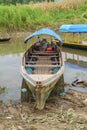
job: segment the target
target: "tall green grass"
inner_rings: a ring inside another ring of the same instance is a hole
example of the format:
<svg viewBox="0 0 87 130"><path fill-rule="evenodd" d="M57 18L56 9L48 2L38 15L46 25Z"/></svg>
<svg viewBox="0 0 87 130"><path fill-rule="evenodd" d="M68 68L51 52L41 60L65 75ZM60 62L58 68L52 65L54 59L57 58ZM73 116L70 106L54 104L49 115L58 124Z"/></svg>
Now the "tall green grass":
<svg viewBox="0 0 87 130"><path fill-rule="evenodd" d="M83 0L64 0L65 1L61 0L63 1L61 2L40 3L25 5L20 6L22 5L12 6L14 5L6 6L0 6L0 28L2 28L2 32L5 28L5 30L10 31L30 30L46 26L56 27L56 25L59 26L64 23L87 23L87 4L84 3L87 1Z"/></svg>
<svg viewBox="0 0 87 130"><path fill-rule="evenodd" d="M41 11L42 10L38 8L32 9L30 7L26 6L7 6L3 7L5 6L0 6L0 26L3 27L7 28L7 29L12 31L13 30L27 29L28 30L30 28L36 27L38 25L49 24L50 19L51 21L51 16L49 12L45 12Z"/></svg>

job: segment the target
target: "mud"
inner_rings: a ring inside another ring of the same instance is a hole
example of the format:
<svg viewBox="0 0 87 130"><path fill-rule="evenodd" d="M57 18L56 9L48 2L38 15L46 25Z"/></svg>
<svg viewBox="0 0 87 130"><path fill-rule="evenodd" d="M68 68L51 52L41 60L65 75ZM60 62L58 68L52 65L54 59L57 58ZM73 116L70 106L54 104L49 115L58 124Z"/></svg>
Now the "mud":
<svg viewBox="0 0 87 130"><path fill-rule="evenodd" d="M2 102L0 102L0 130L87 130L87 93L83 93L73 90L69 90L69 91L61 96L54 97L50 97L48 100L44 109L40 111L35 108L35 104L34 102L30 103L12 103L12 102L6 105Z"/></svg>

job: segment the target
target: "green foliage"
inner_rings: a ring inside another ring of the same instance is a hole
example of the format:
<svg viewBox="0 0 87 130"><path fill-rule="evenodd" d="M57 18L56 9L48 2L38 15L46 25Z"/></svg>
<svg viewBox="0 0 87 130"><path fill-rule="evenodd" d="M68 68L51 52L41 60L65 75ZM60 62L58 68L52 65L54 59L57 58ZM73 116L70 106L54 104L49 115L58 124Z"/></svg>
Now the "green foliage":
<svg viewBox="0 0 87 130"><path fill-rule="evenodd" d="M28 4L31 0L0 0L0 4L3 4L3 5L10 5L10 4L16 5L17 4L20 3L20 4ZM38 0L38 1L40 1ZM37 1L37 0L36 0Z"/></svg>
<svg viewBox="0 0 87 130"><path fill-rule="evenodd" d="M66 11L64 10L60 10L60 8L55 7L52 11L47 8L47 10L41 10L43 9L39 7L33 8L29 7L31 6L25 5L19 5L13 6L15 5L5 6L1 5L0 8L0 27L2 27L10 31L25 30L35 29L39 26L41 27L48 26L52 25L53 26L57 24L57 25L59 24L60 25L66 22L67 24L72 23L82 23L82 21L85 23L87 23L87 14L84 12L87 12L87 4L85 5L81 5L83 6L75 10ZM60 23L58 22L59 20L60 22ZM72 20L73 18L73 22Z"/></svg>

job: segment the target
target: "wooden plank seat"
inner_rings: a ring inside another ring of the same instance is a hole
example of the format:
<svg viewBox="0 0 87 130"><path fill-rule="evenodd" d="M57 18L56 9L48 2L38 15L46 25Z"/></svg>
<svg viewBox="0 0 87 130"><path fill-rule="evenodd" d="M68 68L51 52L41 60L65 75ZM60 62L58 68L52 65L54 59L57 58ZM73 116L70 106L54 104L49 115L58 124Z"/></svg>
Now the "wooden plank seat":
<svg viewBox="0 0 87 130"><path fill-rule="evenodd" d="M41 56L37 56L33 55L28 57L32 58L35 57L36 58ZM48 55L48 57L59 57L59 55L55 56L57 55L53 56ZM46 57L45 55L44 57Z"/></svg>
<svg viewBox="0 0 87 130"><path fill-rule="evenodd" d="M33 51L32 54L47 54L54 53L58 53L55 51L48 52L46 51Z"/></svg>
<svg viewBox="0 0 87 130"><path fill-rule="evenodd" d="M39 56L32 56L34 55L28 57L33 58L40 58L38 57L42 58L44 57ZM47 58L50 57L54 57L55 58L59 57L59 55L55 56L48 56ZM45 57L46 59L46 55Z"/></svg>
<svg viewBox="0 0 87 130"><path fill-rule="evenodd" d="M33 68L40 67L60 67L60 63L59 65L50 65L46 64L44 65L40 64L42 65L38 64L33 65L29 64L25 64L26 67L35 67Z"/></svg>
<svg viewBox="0 0 87 130"><path fill-rule="evenodd" d="M33 54L40 55L48 55L59 54L55 52L41 52L39 53L32 53L33 56Z"/></svg>
<svg viewBox="0 0 87 130"><path fill-rule="evenodd" d="M27 61L26 64L36 64L38 62L36 61ZM58 61L53 61L49 62L48 60L48 65L49 63L54 64L58 64L60 62ZM41 64L41 63L40 62L40 64ZM43 64L43 63L42 62L42 64Z"/></svg>

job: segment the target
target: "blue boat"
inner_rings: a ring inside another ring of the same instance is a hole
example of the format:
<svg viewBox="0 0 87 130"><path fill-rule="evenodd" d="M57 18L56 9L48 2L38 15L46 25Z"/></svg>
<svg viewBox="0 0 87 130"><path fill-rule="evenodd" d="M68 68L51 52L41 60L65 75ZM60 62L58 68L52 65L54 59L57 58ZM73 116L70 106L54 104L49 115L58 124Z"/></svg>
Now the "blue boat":
<svg viewBox="0 0 87 130"><path fill-rule="evenodd" d="M81 41L81 34L86 34L87 32L87 24L70 24L68 25L64 25L60 26L59 30L61 33L65 33L65 37L63 46L66 47L68 47L78 49L87 50L87 41ZM71 36L72 34L72 38ZM76 39L77 37L77 41Z"/></svg>

